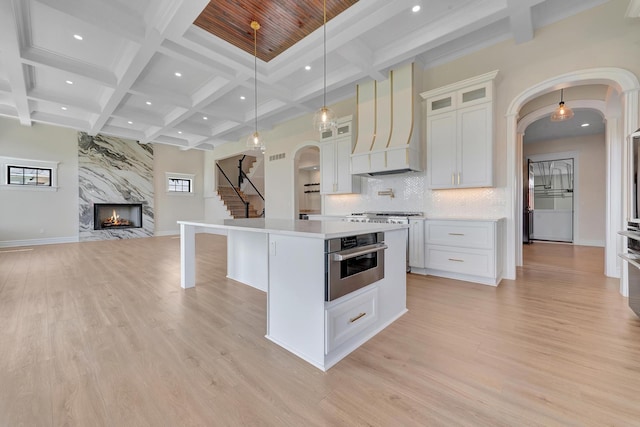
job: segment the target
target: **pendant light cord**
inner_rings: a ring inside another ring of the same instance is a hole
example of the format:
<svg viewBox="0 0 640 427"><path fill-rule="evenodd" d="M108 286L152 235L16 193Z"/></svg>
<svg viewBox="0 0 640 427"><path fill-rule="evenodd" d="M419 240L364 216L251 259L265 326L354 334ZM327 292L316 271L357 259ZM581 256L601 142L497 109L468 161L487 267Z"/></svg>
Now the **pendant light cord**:
<svg viewBox="0 0 640 427"><path fill-rule="evenodd" d="M323 44L324 48L323 49L324 74L323 95L323 108L326 108L326 97L327 75L327 68L326 33L326 0L324 0L323 13Z"/></svg>
<svg viewBox="0 0 640 427"><path fill-rule="evenodd" d="M254 96L255 118L255 133L259 132L258 131L258 101L257 94L258 90L257 88L258 84L257 75L257 30L258 29L254 28Z"/></svg>

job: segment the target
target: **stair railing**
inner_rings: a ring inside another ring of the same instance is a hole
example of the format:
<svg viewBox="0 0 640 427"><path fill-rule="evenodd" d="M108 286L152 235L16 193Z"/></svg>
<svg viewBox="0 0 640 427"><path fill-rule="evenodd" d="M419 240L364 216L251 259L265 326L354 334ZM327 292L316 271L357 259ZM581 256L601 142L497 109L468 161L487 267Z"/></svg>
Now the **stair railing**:
<svg viewBox="0 0 640 427"><path fill-rule="evenodd" d="M243 178L246 179L256 192L259 197L264 201L265 200L263 196L250 179L246 174L245 172L241 170L240 173Z"/></svg>
<svg viewBox="0 0 640 427"><path fill-rule="evenodd" d="M249 207L250 203L249 202L244 200L236 188L232 183L224 171L220 166L220 165L216 163L216 165L218 169L222 174L231 187L242 202L244 204L245 212L245 218L249 218Z"/></svg>

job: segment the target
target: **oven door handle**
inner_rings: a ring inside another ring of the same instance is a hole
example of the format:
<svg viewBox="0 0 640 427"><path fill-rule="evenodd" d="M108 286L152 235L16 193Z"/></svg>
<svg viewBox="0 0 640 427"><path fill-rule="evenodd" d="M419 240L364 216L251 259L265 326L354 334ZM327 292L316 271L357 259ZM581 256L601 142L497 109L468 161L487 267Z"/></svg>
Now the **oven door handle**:
<svg viewBox="0 0 640 427"><path fill-rule="evenodd" d="M387 249L389 247L383 243L378 243L376 244L368 245L346 250L339 252L333 254L333 261L342 261L346 260L360 256Z"/></svg>

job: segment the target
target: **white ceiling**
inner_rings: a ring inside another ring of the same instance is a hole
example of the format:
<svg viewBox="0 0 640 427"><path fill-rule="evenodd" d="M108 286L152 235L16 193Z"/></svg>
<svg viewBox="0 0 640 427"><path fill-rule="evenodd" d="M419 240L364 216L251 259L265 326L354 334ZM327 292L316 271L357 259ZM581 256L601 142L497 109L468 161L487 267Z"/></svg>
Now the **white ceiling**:
<svg viewBox="0 0 640 427"><path fill-rule="evenodd" d="M537 120L530 124L525 130L523 140L524 143L530 143L574 137L598 134L604 134L605 130L605 123L601 112L591 109L574 108L574 118L569 120L558 122L551 122L550 115ZM589 126L582 126L585 124Z"/></svg>
<svg viewBox="0 0 640 427"><path fill-rule="evenodd" d="M241 139L253 131L254 109L253 57L192 24L209 0L3 0L0 4L0 115L19 119L24 126L37 122L73 128L93 134L102 133L146 142L159 142L187 148L210 149L220 144ZM367 79L384 79L388 70L397 64L413 60L428 68L506 39L522 43L533 39L536 29L606 2L599 0L362 0L327 24L328 105L355 95L355 83ZM259 129L264 130L294 117L314 111L322 105L322 33L319 29L267 64L258 60ZM410 8L419 2L423 6L420 12L413 14ZM83 36L83 41L74 39L74 33Z"/></svg>

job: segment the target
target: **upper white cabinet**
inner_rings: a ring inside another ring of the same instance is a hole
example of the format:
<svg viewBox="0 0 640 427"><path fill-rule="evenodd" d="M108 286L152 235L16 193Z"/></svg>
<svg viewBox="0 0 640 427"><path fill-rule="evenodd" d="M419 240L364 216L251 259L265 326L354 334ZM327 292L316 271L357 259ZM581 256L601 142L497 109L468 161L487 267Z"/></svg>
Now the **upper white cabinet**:
<svg viewBox="0 0 640 427"><path fill-rule="evenodd" d="M350 160L353 143L353 136L351 128L352 124L352 119L350 115L349 117L339 119L337 128L326 132L321 135L320 158L320 168L321 172L320 189L320 194L337 194L356 193L360 191L360 177L351 175L350 168Z"/></svg>
<svg viewBox="0 0 640 427"><path fill-rule="evenodd" d="M480 187L493 187L494 125L494 107L493 103L494 81L498 71L489 73L447 86L422 93L421 97L426 101L426 111L427 171L429 188L436 189Z"/></svg>

